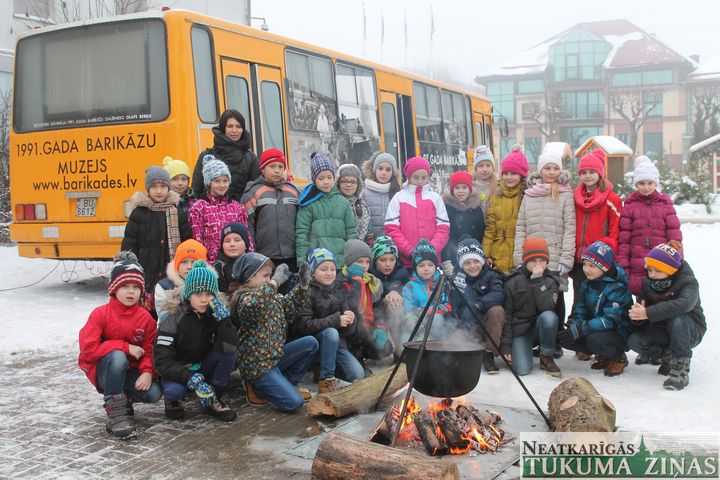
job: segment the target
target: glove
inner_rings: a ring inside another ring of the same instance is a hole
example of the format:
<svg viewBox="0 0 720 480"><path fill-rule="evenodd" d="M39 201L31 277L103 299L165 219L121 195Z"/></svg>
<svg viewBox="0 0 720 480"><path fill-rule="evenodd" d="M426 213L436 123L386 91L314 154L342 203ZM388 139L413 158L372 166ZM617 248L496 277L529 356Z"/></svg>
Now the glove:
<svg viewBox="0 0 720 480"><path fill-rule="evenodd" d="M557 340L560 345L564 348L571 349L575 342L575 338L574 338L572 333L569 329L567 330L563 330L558 332L557 336Z"/></svg>
<svg viewBox="0 0 720 480"><path fill-rule="evenodd" d="M568 275L571 270L571 269L566 266L562 264L560 264L558 269L560 276L562 276L563 277Z"/></svg>
<svg viewBox="0 0 720 480"><path fill-rule="evenodd" d="M299 285L303 289L308 289L311 279L311 275L309 267L307 263L303 263L298 272Z"/></svg>
<svg viewBox="0 0 720 480"><path fill-rule="evenodd" d="M213 298L210 302L209 305L211 312L212 317L217 321L221 321L226 318L230 317L230 313L221 300L217 298Z"/></svg>
<svg viewBox="0 0 720 480"><path fill-rule="evenodd" d="M449 276L453 275L454 271L454 267L451 261L450 260L446 260L441 263L441 268L443 273L447 276Z"/></svg>
<svg viewBox="0 0 720 480"><path fill-rule="evenodd" d="M216 401L216 397L214 388L206 382L203 375L199 373L194 373L186 385L189 389L194 391L199 400L202 407L207 408L211 406Z"/></svg>
<svg viewBox="0 0 720 480"><path fill-rule="evenodd" d="M358 276L362 277L364 273L363 268L358 264L354 263L347 267L348 275L348 277L352 278Z"/></svg>
<svg viewBox="0 0 720 480"><path fill-rule="evenodd" d="M292 275L289 268L287 264L283 263L276 267L275 271L272 278L278 286L282 285L288 281Z"/></svg>
<svg viewBox="0 0 720 480"><path fill-rule="evenodd" d="M373 333L374 341L376 349L380 352L384 349L385 345L388 341L388 335L386 330L381 328L374 328Z"/></svg>

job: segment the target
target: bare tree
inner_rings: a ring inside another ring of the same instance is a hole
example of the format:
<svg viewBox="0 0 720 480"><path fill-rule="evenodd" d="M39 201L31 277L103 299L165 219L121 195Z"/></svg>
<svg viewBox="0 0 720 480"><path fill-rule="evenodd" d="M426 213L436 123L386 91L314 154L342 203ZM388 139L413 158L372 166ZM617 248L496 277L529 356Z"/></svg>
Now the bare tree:
<svg viewBox="0 0 720 480"><path fill-rule="evenodd" d="M634 152L637 146L638 134L640 130L649 117L649 115L655 107L662 102L661 90L646 90L638 88L632 88L630 89L617 89L610 92L609 99L610 106L621 118L627 122L630 131L628 145ZM651 93L654 95L647 95Z"/></svg>
<svg viewBox="0 0 720 480"><path fill-rule="evenodd" d="M555 93L543 108L539 109L533 114L532 118L545 140L545 143L558 140L558 125L561 120L565 116L560 103L560 98L559 94Z"/></svg>
<svg viewBox="0 0 720 480"><path fill-rule="evenodd" d="M9 224L12 220L12 216L10 200L9 175L9 135L11 118L11 101L12 95L10 90L0 93L0 244L9 241Z"/></svg>

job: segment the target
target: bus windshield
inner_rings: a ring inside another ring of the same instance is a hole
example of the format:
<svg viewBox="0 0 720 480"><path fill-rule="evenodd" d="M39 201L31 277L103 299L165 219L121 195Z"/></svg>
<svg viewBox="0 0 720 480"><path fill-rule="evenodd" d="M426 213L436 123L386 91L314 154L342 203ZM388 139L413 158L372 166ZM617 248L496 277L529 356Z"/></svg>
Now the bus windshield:
<svg viewBox="0 0 720 480"><path fill-rule="evenodd" d="M118 123L160 121L168 116L169 108L165 30L164 23L156 18L92 25L30 36L19 41L16 54L14 105L14 128L17 133Z"/></svg>

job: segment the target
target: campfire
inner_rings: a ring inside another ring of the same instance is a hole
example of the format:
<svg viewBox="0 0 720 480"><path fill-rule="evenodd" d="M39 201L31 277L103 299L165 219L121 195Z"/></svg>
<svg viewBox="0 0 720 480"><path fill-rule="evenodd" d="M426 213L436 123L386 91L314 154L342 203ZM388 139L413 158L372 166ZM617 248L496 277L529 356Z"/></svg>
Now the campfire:
<svg viewBox="0 0 720 480"><path fill-rule="evenodd" d="M488 411L483 413L465 402L463 397L455 402L451 399L446 398L437 403L433 403L424 409L411 396L404 419L399 419L404 404L393 404L384 416L370 440L376 443L390 445L397 423L401 421L397 444L409 445L422 443L428 454L433 456L449 454L464 454L471 450L479 453L496 452L503 445L512 441L498 425L502 420L500 414Z"/></svg>

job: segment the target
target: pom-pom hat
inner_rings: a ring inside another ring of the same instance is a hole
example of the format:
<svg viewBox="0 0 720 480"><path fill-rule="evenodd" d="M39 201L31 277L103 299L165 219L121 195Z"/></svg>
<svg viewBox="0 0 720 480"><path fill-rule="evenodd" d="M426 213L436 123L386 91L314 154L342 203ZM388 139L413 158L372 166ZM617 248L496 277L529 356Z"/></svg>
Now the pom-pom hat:
<svg viewBox="0 0 720 480"><path fill-rule="evenodd" d="M183 297L186 301L192 294L206 292L210 293L217 298L218 293L218 285L216 273L210 269L205 261L201 260L196 260L191 269L186 276L183 291Z"/></svg>
<svg viewBox="0 0 720 480"><path fill-rule="evenodd" d="M522 177L527 177L529 173L529 167L527 159L524 153L520 149L520 147L516 145L513 149L503 160L501 166L501 173L509 172L518 174Z"/></svg>
<svg viewBox="0 0 720 480"><path fill-rule="evenodd" d="M113 265L110 272L110 276L108 286L109 295L113 296L122 285L129 284L134 284L139 286L141 290L141 296L145 291L145 282L144 271L137 258L133 252L129 251L121 251L115 256Z"/></svg>
<svg viewBox="0 0 720 480"><path fill-rule="evenodd" d="M438 262L437 253L433 246L425 239L420 239L419 243L413 250L411 256L412 264L414 269L423 261L428 260L432 261L436 266Z"/></svg>
<svg viewBox="0 0 720 480"><path fill-rule="evenodd" d="M645 180L650 180L659 185L659 171L653 162L646 155L640 155L635 160L635 169L633 173L633 186L637 185L638 182Z"/></svg>
<svg viewBox="0 0 720 480"><path fill-rule="evenodd" d="M282 163L287 169L287 161L282 151L276 148L271 148L262 152L259 162L259 168L261 171L267 166L272 163L277 162Z"/></svg>
<svg viewBox="0 0 720 480"><path fill-rule="evenodd" d="M183 161L178 159L174 159L170 156L166 156L163 160L163 168L168 172L170 179L172 179L179 175L184 175L190 178L190 170L188 165Z"/></svg>
<svg viewBox="0 0 720 480"><path fill-rule="evenodd" d="M231 180L231 175L228 166L222 161L211 155L205 155L203 158L203 166L202 170L204 186L208 187L212 182L212 181L221 176L226 176L230 182Z"/></svg>
<svg viewBox="0 0 720 480"><path fill-rule="evenodd" d="M486 257L481 245L479 241L468 234L464 234L460 239L458 243L457 256L458 265L462 268L462 266L467 260L474 259L480 261L483 266L485 265Z"/></svg>
<svg viewBox="0 0 720 480"><path fill-rule="evenodd" d="M323 171L330 171L335 179L336 177L336 167L334 163L330 157L321 153L316 153L311 154L311 179L313 183L314 183L318 175Z"/></svg>

